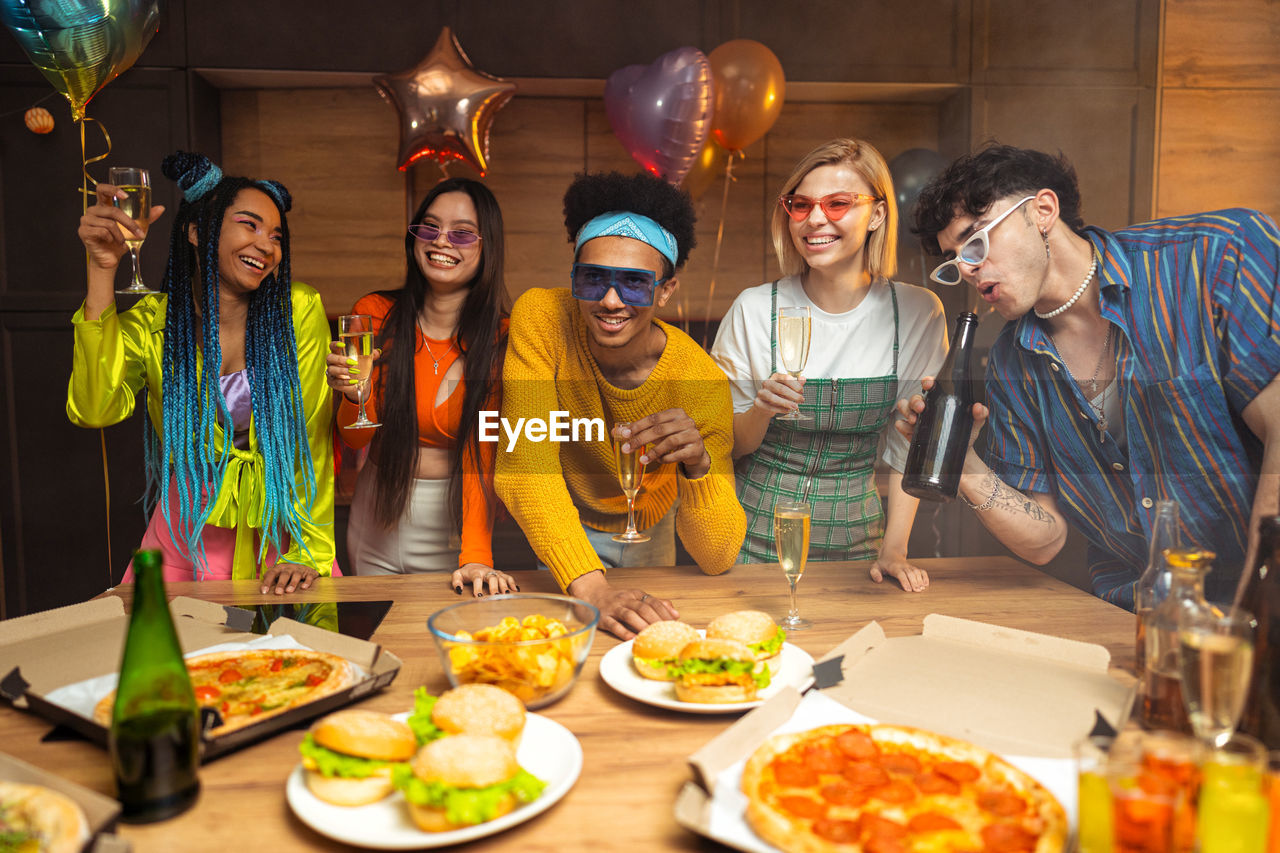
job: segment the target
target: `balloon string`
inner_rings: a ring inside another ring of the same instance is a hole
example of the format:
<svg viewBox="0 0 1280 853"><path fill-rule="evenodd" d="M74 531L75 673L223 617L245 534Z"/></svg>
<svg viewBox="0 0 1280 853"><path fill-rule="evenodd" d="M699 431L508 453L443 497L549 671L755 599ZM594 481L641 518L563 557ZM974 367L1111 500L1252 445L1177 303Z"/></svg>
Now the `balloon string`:
<svg viewBox="0 0 1280 853"><path fill-rule="evenodd" d="M703 348L707 349L709 326L723 240L725 222L730 183L736 180L732 173L733 160L736 155L745 159L745 155L740 151L730 151L726 160L724 189L714 252L711 278L709 284L702 341Z"/></svg>
<svg viewBox="0 0 1280 853"><path fill-rule="evenodd" d="M110 154L111 146L110 137L104 125L100 121L86 117L76 121L80 127L80 142L82 161L82 184L80 191L82 198L82 213L87 212L89 198L96 195L96 183L88 171L89 164L104 160ZM104 504L106 524L106 538L108 573L108 588L114 586L114 575L111 536L111 506L107 449L105 429L99 428L103 469L104 493ZM91 159L87 157L86 145L85 124L92 120L101 130L107 146L106 152ZM88 276L89 256L86 248L86 281Z"/></svg>
<svg viewBox="0 0 1280 853"><path fill-rule="evenodd" d="M84 196L84 204L83 211L87 211L88 199L96 195L96 181L88 171L88 165L104 160L110 155L112 147L111 139L106 128L100 121L86 116L76 121L80 126L80 143L82 159L82 184L81 191ZM104 138L106 146L106 152L91 158L87 158L85 128L86 122L94 122L100 129ZM86 252L86 265L87 263L87 250Z"/></svg>

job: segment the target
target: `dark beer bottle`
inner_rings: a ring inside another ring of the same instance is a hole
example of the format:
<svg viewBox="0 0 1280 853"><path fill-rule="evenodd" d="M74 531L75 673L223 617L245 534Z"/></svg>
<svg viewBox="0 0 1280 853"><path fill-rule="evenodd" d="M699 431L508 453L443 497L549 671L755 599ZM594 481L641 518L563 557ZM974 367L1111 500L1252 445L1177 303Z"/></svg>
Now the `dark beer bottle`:
<svg viewBox="0 0 1280 853"><path fill-rule="evenodd" d="M1280 516L1263 518L1260 523L1258 549L1255 565L1246 577L1240 599L1240 607L1254 616L1256 626L1252 676L1240 730L1263 741L1270 750L1280 749Z"/></svg>
<svg viewBox="0 0 1280 853"><path fill-rule="evenodd" d="M199 757L199 713L170 612L164 586L160 551L137 551L134 557L135 592L109 734L109 748L124 821L142 823L165 819L185 810L196 802L200 787L197 772Z"/></svg>
<svg viewBox="0 0 1280 853"><path fill-rule="evenodd" d="M956 496L973 423L972 406L975 401L972 357L979 317L970 312L963 312L957 318L950 350L931 389L925 394L925 409L919 416L908 454L902 482L903 491L923 500L948 501Z"/></svg>

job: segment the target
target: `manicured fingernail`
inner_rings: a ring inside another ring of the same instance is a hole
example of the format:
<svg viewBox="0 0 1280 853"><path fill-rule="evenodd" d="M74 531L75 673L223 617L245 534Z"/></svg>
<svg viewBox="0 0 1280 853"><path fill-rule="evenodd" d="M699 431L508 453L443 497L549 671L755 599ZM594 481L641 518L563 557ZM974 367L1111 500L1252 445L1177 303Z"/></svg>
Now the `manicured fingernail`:
<svg viewBox="0 0 1280 853"><path fill-rule="evenodd" d="M520 589L520 587L518 585L514 587L515 591L517 591L517 593Z"/></svg>
<svg viewBox="0 0 1280 853"><path fill-rule="evenodd" d="M353 378L348 380L348 384L353 386L358 384L357 380Z"/></svg>
<svg viewBox="0 0 1280 853"><path fill-rule="evenodd" d="M462 592L462 587L463 586L459 585L454 587L455 593L460 595Z"/></svg>
<svg viewBox="0 0 1280 853"><path fill-rule="evenodd" d="M481 592L477 592L476 595L476 597L484 597L485 593Z"/></svg>
<svg viewBox="0 0 1280 853"><path fill-rule="evenodd" d="M628 437L632 434L631 429L627 427L620 428L620 434L624 437Z"/></svg>
<svg viewBox="0 0 1280 853"><path fill-rule="evenodd" d="M647 455L641 455L638 460L643 464L648 464L650 460Z"/></svg>
<svg viewBox="0 0 1280 853"><path fill-rule="evenodd" d="M354 366L358 363L356 358L352 357L347 357L346 361L349 366Z"/></svg>

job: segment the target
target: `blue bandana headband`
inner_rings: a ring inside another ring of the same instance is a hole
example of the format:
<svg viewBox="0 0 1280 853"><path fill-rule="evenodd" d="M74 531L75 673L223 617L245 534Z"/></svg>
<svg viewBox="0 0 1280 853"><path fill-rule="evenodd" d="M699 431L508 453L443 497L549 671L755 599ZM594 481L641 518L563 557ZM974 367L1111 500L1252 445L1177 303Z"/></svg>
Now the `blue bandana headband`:
<svg viewBox="0 0 1280 853"><path fill-rule="evenodd" d="M660 252L671 264L673 268L677 265L678 251L677 241L672 234L651 218L632 212L616 211L599 215L586 223L580 230L576 238L575 254L587 240L603 236L621 236L644 242Z"/></svg>

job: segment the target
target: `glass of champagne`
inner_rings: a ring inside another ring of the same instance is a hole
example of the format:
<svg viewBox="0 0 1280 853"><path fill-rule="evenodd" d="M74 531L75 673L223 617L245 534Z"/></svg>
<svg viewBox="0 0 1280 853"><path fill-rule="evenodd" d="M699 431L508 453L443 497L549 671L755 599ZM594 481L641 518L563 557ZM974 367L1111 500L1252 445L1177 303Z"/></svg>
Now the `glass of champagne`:
<svg viewBox="0 0 1280 853"><path fill-rule="evenodd" d="M1184 698L1192 730L1206 746L1221 748L1231 737L1240 719L1248 692L1254 652L1254 620L1251 614L1238 609L1225 615L1210 611L1185 615L1178 625L1179 656Z"/></svg>
<svg viewBox="0 0 1280 853"><path fill-rule="evenodd" d="M650 536L637 530L635 521L634 502L643 482L644 466L639 460L646 447L632 443L630 452L624 452L622 448L630 439L619 438L614 440L614 448L619 482L627 499L628 513L627 530L623 533L611 536L613 541L625 543L641 543L650 541ZM630 427L630 423L621 422L616 427Z"/></svg>
<svg viewBox="0 0 1280 853"><path fill-rule="evenodd" d="M146 294L158 292L149 288L142 282L139 253L149 225L151 201L151 191L148 170L130 167L112 167L109 171L109 182L127 194L125 199L116 198L113 203L138 225L144 234L144 238L138 238L122 225L120 227L132 259L132 280L129 286L115 292L122 294Z"/></svg>
<svg viewBox="0 0 1280 853"><path fill-rule="evenodd" d="M783 571L790 585L790 606L788 616L778 622L786 631L793 631L810 627L810 622L799 617L797 604L796 586L805 568L809 546L811 514L811 507L805 502L784 500L777 503L774 509L775 548Z"/></svg>
<svg viewBox="0 0 1280 853"><path fill-rule="evenodd" d="M368 391L371 379L374 347L373 321L371 315L341 315L339 319L339 337L343 344L347 358L355 358L358 372L356 385L359 404L359 416L355 421L344 428L350 429L375 428L381 425L368 419L365 408Z"/></svg>
<svg viewBox="0 0 1280 853"><path fill-rule="evenodd" d="M781 307L778 312L777 325L778 350L782 365L791 378L799 378L806 364L809 351L811 335L811 319L809 307ZM795 421L807 421L812 419L798 410L778 416L778 420Z"/></svg>

